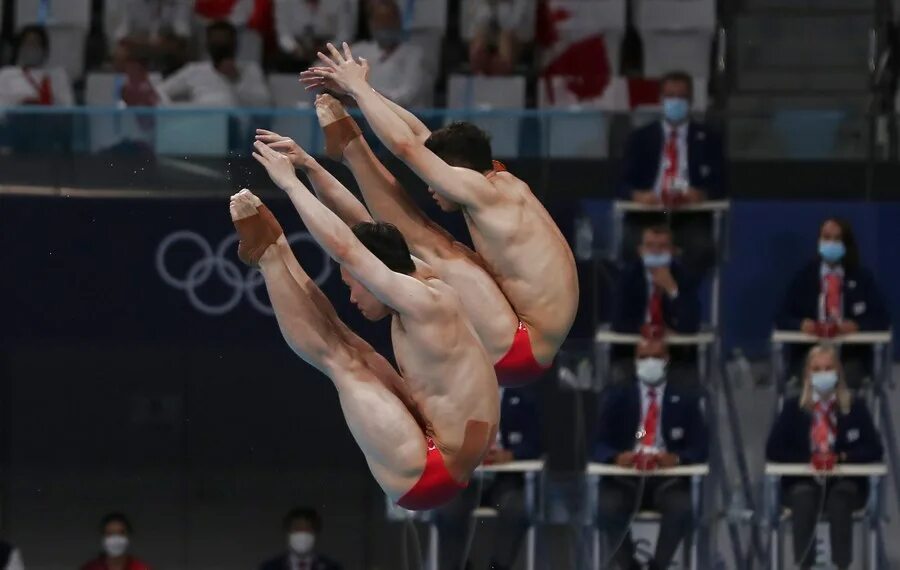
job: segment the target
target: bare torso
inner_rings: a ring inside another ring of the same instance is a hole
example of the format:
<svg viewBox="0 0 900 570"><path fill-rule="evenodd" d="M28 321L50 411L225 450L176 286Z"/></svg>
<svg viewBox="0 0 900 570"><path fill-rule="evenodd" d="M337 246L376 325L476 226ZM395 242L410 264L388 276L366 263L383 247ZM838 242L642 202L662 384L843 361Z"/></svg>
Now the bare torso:
<svg viewBox="0 0 900 570"><path fill-rule="evenodd" d="M491 434L499 422L499 400L496 377L492 363L462 308L457 294L449 285L438 279L428 279L423 282L435 292L435 315L425 321L395 315L392 322L392 341L398 366L410 393L428 423L433 440L442 453L449 458L448 466L455 475L466 477L480 462L491 442ZM470 435L470 441L465 441L470 421L486 427ZM464 448L472 448L471 436L477 438L475 454L460 452Z"/></svg>
<svg viewBox="0 0 900 570"><path fill-rule="evenodd" d="M475 210L465 210L464 215L476 250L484 260L498 285L516 311L520 320L528 327L535 356L543 364L549 363L565 339L574 320L578 305L578 281L574 257L568 244L553 219L524 182L507 172L489 174L488 180L499 192L497 204Z"/></svg>

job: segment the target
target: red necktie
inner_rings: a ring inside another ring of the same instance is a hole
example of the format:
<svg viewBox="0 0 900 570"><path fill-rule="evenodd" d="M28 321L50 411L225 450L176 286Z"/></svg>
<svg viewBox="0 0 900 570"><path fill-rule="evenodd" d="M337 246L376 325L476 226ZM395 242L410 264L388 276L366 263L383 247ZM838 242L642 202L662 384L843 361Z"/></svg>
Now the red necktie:
<svg viewBox="0 0 900 570"><path fill-rule="evenodd" d="M811 438L816 452L826 452L830 451L830 440L834 433L835 428L832 423L831 419L832 405L821 402L815 404L814 411L815 415L811 433Z"/></svg>
<svg viewBox="0 0 900 570"><path fill-rule="evenodd" d="M825 275L825 316L826 320L831 320L836 321L840 319L841 311L841 299L842 279L839 274L832 272Z"/></svg>
<svg viewBox="0 0 900 570"><path fill-rule="evenodd" d="M656 390L653 388L649 388L647 394L649 402L643 425L643 436L641 439L641 444L648 447L653 447L655 442L659 417L659 407L656 395Z"/></svg>
<svg viewBox="0 0 900 570"><path fill-rule="evenodd" d="M34 78L29 70L22 69L26 79L37 92L37 98L26 102L28 104L46 106L52 106L54 102L51 84L48 76L43 77L41 81L39 82Z"/></svg>
<svg viewBox="0 0 900 570"><path fill-rule="evenodd" d="M673 128L667 140L664 153L666 161L663 178L663 182L661 190L661 194L664 204L668 200L673 189L674 183L678 173L679 155L678 157L677 130Z"/></svg>
<svg viewBox="0 0 900 570"><path fill-rule="evenodd" d="M663 309L663 300L662 293L659 288L654 287L649 298L649 325L663 327L664 326Z"/></svg>

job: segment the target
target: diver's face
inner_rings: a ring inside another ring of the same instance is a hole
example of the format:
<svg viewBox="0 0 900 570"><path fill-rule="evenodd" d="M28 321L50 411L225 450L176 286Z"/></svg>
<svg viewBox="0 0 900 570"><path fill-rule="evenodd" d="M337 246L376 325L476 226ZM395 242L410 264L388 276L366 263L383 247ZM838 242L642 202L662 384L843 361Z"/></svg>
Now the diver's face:
<svg viewBox="0 0 900 570"><path fill-rule="evenodd" d="M358 280L349 273L345 268L341 267L341 276L344 283L348 286L350 293L350 302L357 307L365 318L371 321L378 321L390 315L390 311L388 307L378 299Z"/></svg>
<svg viewBox="0 0 900 570"><path fill-rule="evenodd" d="M433 199L437 204L440 209L445 212L455 212L460 210L460 205L447 199L435 191L430 187L428 187L428 191L431 195Z"/></svg>

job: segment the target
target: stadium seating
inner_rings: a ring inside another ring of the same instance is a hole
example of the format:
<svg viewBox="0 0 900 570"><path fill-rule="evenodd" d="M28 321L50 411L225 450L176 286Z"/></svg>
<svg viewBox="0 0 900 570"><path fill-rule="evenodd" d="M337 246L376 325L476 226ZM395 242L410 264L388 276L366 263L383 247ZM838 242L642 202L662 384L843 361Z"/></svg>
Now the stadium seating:
<svg viewBox="0 0 900 570"><path fill-rule="evenodd" d="M49 35L51 47L48 62L51 67L63 67L73 80L81 79L84 72L85 43L90 21L90 0L71 0L51 2L47 0L16 0L16 29L26 25L39 24L46 26Z"/></svg>
<svg viewBox="0 0 900 570"><path fill-rule="evenodd" d="M695 76L708 77L711 58L712 39L715 27L715 0L635 0L635 23L643 39L644 53L644 74L651 77L658 76L675 69L683 70Z"/></svg>
<svg viewBox="0 0 900 570"><path fill-rule="evenodd" d="M488 77L484 76L450 75L448 87L448 108L455 110L519 110L525 108L526 80L525 76ZM476 114L471 115L452 113L450 119L466 119L478 125L491 134L493 151L499 157L516 157L519 153L519 134L521 126L519 117L480 117Z"/></svg>

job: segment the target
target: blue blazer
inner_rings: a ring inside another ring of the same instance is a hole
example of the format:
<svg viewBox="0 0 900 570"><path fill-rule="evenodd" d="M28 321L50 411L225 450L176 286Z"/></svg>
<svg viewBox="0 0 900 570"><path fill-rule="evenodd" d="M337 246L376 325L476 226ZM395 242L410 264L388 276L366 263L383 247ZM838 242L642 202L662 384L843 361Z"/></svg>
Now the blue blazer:
<svg viewBox="0 0 900 570"><path fill-rule="evenodd" d="M890 320L881 294L876 285L872 274L862 266L854 269L845 268L843 291L843 317L857 322L861 330L888 330ZM788 289L776 322L778 328L784 330L798 330L803 319L819 320L819 299L822 281L821 274L821 262L817 257L796 274Z"/></svg>
<svg viewBox="0 0 900 570"><path fill-rule="evenodd" d="M648 298L648 285L646 272L642 262L638 260L629 264L619 275L614 294L612 325L613 330L625 333L637 333L645 322ZM683 333L693 333L699 329L701 317L698 280L678 262L673 262L670 270L678 286L679 294L674 300L663 294L663 317L666 324L674 330Z"/></svg>
<svg viewBox="0 0 900 570"><path fill-rule="evenodd" d="M627 143L625 152L622 177L619 187L619 194L624 199L630 200L632 191L653 188L658 175L664 144L664 133L661 121L657 121L632 132ZM689 182L691 186L706 193L709 199L719 199L725 196L724 181L724 157L723 146L720 136L706 125L692 121L688 125L687 145L688 149L688 166Z"/></svg>
<svg viewBox="0 0 900 570"><path fill-rule="evenodd" d="M516 460L525 460L536 459L542 456L544 451L541 439L541 419L538 404L538 400L535 385L515 388L504 388L501 404L500 437L503 448L511 451Z"/></svg>
<svg viewBox="0 0 900 570"><path fill-rule="evenodd" d="M284 554L262 564L259 570L291 570L288 554ZM326 557L316 554L314 554L311 570L343 570L340 565Z"/></svg>
<svg viewBox="0 0 900 570"><path fill-rule="evenodd" d="M808 463L812 455L810 437L812 414L799 406L799 396L787 400L770 431L766 447L766 457L768 461L788 463ZM866 463L877 462L882 459L883 449L881 441L865 402L859 399L854 399L848 414L837 413L837 435L835 443L835 453L846 453L848 463Z"/></svg>
<svg viewBox="0 0 900 570"><path fill-rule="evenodd" d="M601 394L597 421L591 453L592 461L612 464L619 453L633 450L636 443L636 435L641 426L641 397L638 381L634 380L629 384L616 384L608 386ZM661 409L662 433L667 451L678 455L683 464L693 464L706 462L708 455L708 430L699 397L695 391L686 391L669 382L666 387Z"/></svg>

